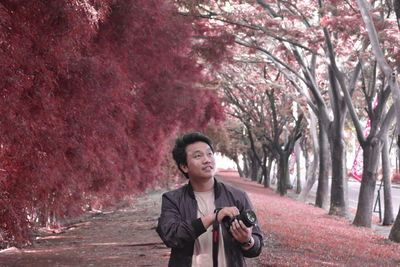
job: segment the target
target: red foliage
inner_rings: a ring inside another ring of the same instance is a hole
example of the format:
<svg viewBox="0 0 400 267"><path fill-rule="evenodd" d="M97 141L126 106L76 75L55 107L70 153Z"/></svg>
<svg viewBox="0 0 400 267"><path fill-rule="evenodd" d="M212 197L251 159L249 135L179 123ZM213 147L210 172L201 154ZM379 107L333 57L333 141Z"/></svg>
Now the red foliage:
<svg viewBox="0 0 400 267"><path fill-rule="evenodd" d="M221 119L222 110L214 92L196 87L203 81L202 68L190 54L192 31L188 19L176 14L176 10L169 2L156 0L116 0L68 1L11 0L0 2L0 115L0 247L16 244L21 245L29 239L30 226L57 224L61 218L79 213L91 205L92 198L104 205L120 200L124 195L143 189L157 179L163 179L160 175L163 156L166 143L179 127L189 128L202 127L211 119Z"/></svg>

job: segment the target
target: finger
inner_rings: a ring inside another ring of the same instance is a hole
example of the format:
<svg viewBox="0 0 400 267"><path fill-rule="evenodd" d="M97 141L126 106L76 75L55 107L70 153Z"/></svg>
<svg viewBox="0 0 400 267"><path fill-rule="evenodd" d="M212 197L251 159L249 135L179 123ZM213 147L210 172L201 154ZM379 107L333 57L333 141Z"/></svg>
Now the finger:
<svg viewBox="0 0 400 267"><path fill-rule="evenodd" d="M231 212L235 215L238 215L239 213L239 211L237 207L233 206L234 207L230 207Z"/></svg>
<svg viewBox="0 0 400 267"><path fill-rule="evenodd" d="M232 216L233 212L232 209L230 207L226 207L228 208L224 209L224 214L225 216L229 216L230 218L234 217Z"/></svg>
<svg viewBox="0 0 400 267"><path fill-rule="evenodd" d="M236 241L239 237L239 235L235 229L234 230L232 225L231 229L231 233L235 240L236 238Z"/></svg>
<svg viewBox="0 0 400 267"><path fill-rule="evenodd" d="M236 218L232 223L231 228L231 232L233 232L237 233L238 229L238 226Z"/></svg>
<svg viewBox="0 0 400 267"><path fill-rule="evenodd" d="M242 229L246 231L248 230L247 226L242 222L244 221L239 220L239 224Z"/></svg>
<svg viewBox="0 0 400 267"><path fill-rule="evenodd" d="M244 229L240 223L240 220L235 220L235 229L237 234L240 235L247 234L247 230L246 227Z"/></svg>

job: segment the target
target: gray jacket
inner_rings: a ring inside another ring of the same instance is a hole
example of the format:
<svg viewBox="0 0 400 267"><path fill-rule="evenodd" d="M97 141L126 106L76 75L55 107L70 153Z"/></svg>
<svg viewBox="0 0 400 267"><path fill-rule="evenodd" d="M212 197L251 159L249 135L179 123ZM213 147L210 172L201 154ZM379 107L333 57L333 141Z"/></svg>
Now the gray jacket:
<svg viewBox="0 0 400 267"><path fill-rule="evenodd" d="M190 182L180 188L163 194L162 201L161 213L156 231L166 245L171 248L171 254L168 266L178 267L191 266L195 239L206 231L202 223L200 218L197 218L197 202L195 198L192 186ZM263 244L263 236L258 224L252 228L252 235L254 239L254 246L250 249L246 251L241 249L240 245L231 235L223 225L222 232L227 263L231 267L241 267L246 266L244 257L257 257L261 252ZM234 187L215 181L214 188L216 208L221 208L229 206L236 206L240 212L248 209L253 210L253 207L246 193Z"/></svg>

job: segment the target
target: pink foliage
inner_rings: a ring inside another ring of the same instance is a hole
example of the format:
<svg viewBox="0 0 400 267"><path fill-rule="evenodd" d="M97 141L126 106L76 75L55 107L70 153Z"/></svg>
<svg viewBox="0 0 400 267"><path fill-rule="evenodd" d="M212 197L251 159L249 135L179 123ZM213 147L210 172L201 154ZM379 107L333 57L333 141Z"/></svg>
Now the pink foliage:
<svg viewBox="0 0 400 267"><path fill-rule="evenodd" d="M31 230L38 226L55 227L65 217L78 214L92 205L109 205L121 200L124 196L145 188L158 179L162 181L161 168L167 142L179 127L188 128L204 127L209 120L222 118L222 109L215 94L199 85L204 81L203 68L191 54L192 48L191 44L193 32L188 19L176 14L176 9L169 1L149 0L130 1L126 0L56 1L1 1L0 6L0 115L0 248L14 244L21 245L28 242Z"/></svg>

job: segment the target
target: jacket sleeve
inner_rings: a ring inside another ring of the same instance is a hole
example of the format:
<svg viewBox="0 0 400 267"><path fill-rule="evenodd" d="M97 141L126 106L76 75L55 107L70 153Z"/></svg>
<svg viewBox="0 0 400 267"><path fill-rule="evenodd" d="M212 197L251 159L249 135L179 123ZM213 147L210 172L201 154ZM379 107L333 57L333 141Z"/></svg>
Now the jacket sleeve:
<svg viewBox="0 0 400 267"><path fill-rule="evenodd" d="M200 218L190 220L190 219L183 218L182 213L179 209L179 200L172 197L172 194L164 193L162 199L161 214L159 218L157 228L156 230L160 237L164 241L165 245L171 248L183 248L188 245L194 242L197 237L206 231L202 222Z"/></svg>
<svg viewBox="0 0 400 267"><path fill-rule="evenodd" d="M260 255L262 251L263 243L263 235L261 229L260 229L258 220L257 218L256 224L252 229L252 236L254 240L254 244L253 247L248 250L242 250L245 257L256 257ZM250 200L245 192L244 193L244 201L243 199L244 210L254 210L253 206Z"/></svg>

